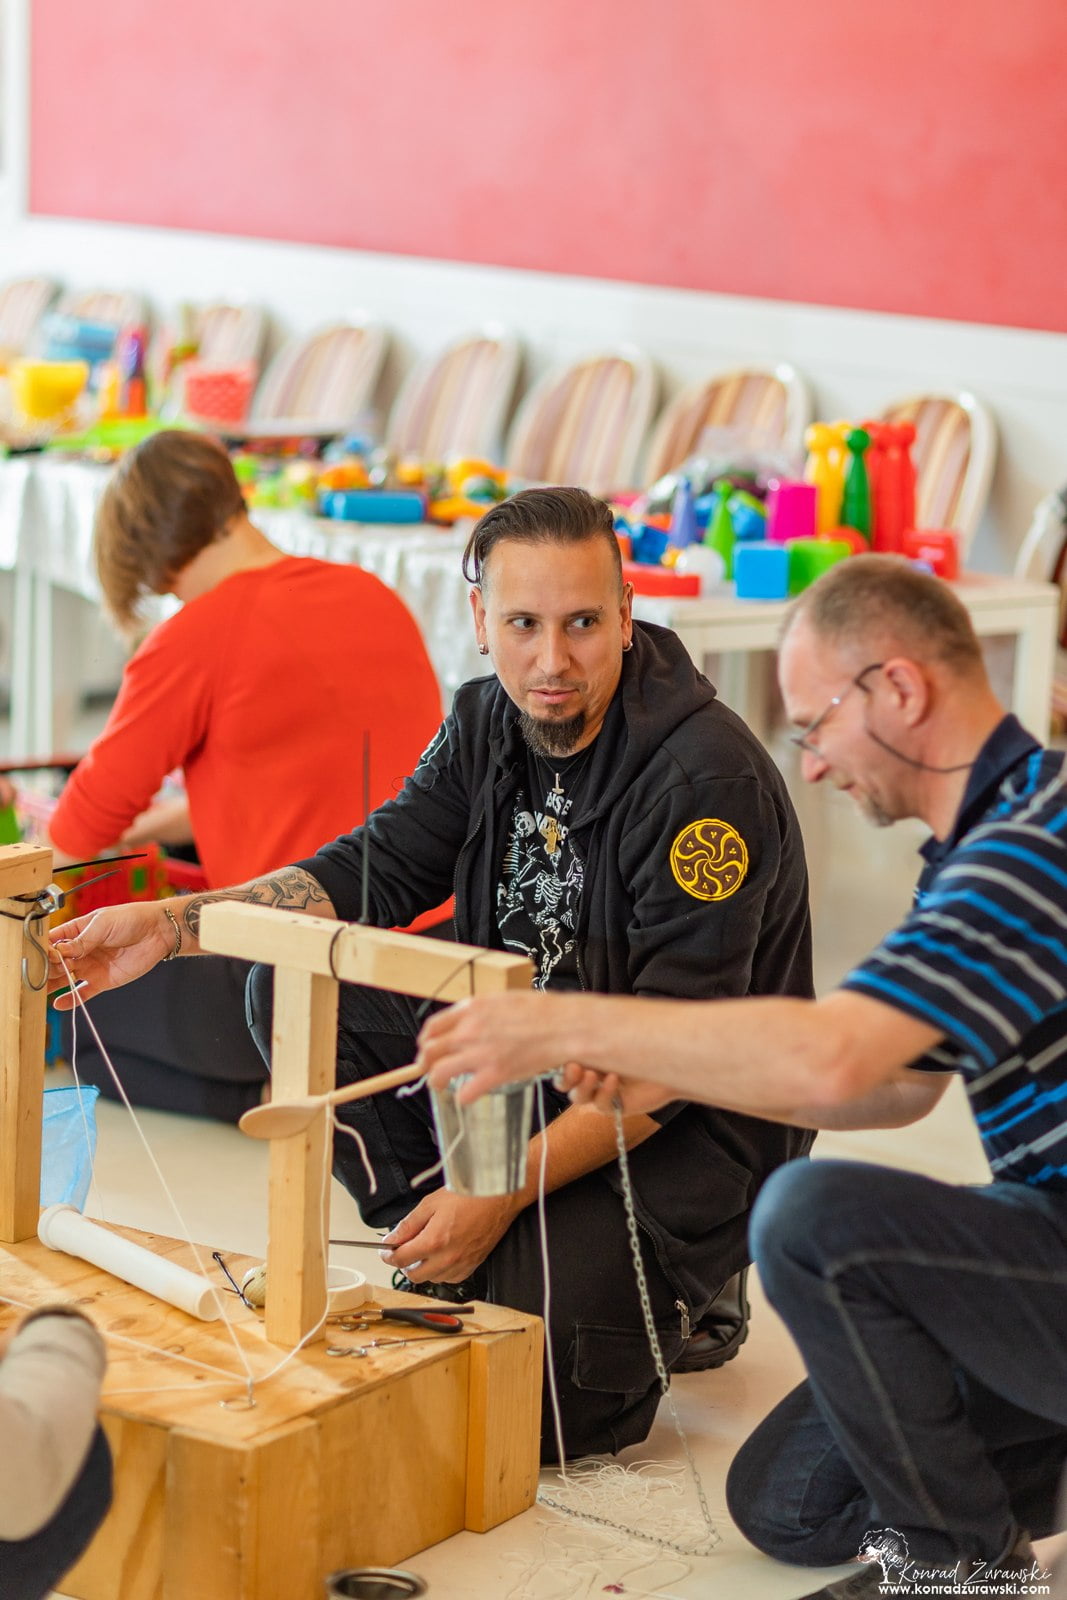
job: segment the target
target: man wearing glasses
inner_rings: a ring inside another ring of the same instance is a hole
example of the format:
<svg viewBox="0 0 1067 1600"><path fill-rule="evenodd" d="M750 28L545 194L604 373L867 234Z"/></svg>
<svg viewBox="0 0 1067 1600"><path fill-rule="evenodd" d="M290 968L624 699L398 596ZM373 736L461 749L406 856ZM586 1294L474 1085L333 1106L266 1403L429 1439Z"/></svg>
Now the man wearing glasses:
<svg viewBox="0 0 1067 1600"><path fill-rule="evenodd" d="M563 1077L579 1102L649 1112L671 1094L774 1120L835 1129L907 1125L932 1109L955 1071L962 1075L993 1174L988 1186L956 1188L905 1172L833 1160L791 1164L772 1176L755 1205L749 1238L767 1292L799 1345L809 1376L761 1425L736 1456L726 1488L733 1517L751 1540L777 1559L816 1567L857 1559L868 1564L816 1592L819 1600L856 1600L878 1594L889 1570L900 1592L965 1593L989 1579L988 1592L1038 1592L1029 1541L1057 1527L1056 1486L1067 1455L1067 803L1062 754L1042 750L993 696L966 612L946 586L891 557L861 556L840 565L802 596L787 618L779 659L780 685L808 782L830 781L878 827L914 815L932 830L911 914L831 994L815 1002L784 997L693 1003L570 996L467 1002L435 1017L424 1029L421 1056L436 1083L463 1071L477 1074L466 1095L569 1062Z"/></svg>

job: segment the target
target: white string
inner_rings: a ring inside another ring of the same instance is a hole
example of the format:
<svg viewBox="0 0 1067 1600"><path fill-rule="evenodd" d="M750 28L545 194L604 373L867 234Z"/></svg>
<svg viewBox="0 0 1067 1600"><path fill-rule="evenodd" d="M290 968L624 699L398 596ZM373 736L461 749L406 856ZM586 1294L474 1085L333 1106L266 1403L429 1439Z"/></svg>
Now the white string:
<svg viewBox="0 0 1067 1600"><path fill-rule="evenodd" d="M544 1291L543 1308L546 1333L546 1365L563 1486L573 1505L540 1491L537 1501L568 1517L684 1554L705 1554L719 1542L702 1484L670 1391L669 1379L660 1349L640 1249L621 1111L616 1105L616 1139L626 1220L644 1322L659 1381L684 1453L686 1466L699 1500L705 1530L700 1540L685 1542L648 1531L647 1507L642 1531L595 1512L588 1503L588 1484L612 1472L633 1482L640 1474L605 1463L593 1463L589 1471L576 1468L568 1474L562 1431L561 1413L550 1341L551 1286L546 1218L547 1142L543 1090L537 1086L541 1137L538 1195L539 1227ZM75 987L70 971L60 952L59 959L75 996L75 1005L81 1007L135 1128L202 1273L206 1276L198 1251L85 1004ZM275 1377L322 1328L328 1313L328 1303L317 1323L283 1359L256 1381L219 1295L225 1325L245 1371L250 1399L254 1384ZM127 1343L217 1374L226 1382L235 1382L233 1375L198 1361L115 1335ZM331 1146L327 1140L323 1172L322 1215L324 1260L328 1249L327 1187L329 1182ZM374 1193L377 1183L361 1135L332 1117L333 1125L356 1139ZM424 1181L443 1165L451 1147L437 1167L419 1175L413 1182ZM148 1391L122 1390L127 1393Z"/></svg>
<svg viewBox="0 0 1067 1600"><path fill-rule="evenodd" d="M207 1276L197 1245L191 1238L180 1209L153 1154L84 1000L78 997L76 1004L81 1007L104 1060L181 1227L203 1276ZM257 1378L253 1373L236 1333L237 1326L227 1315L225 1302L220 1288L216 1295L222 1314L222 1319L244 1369L248 1395L251 1400L255 1386L274 1378L324 1326L329 1312L328 1300L318 1321L276 1365ZM220 1376L214 1382L231 1384L242 1381L240 1375L198 1360L108 1330L108 1338L161 1357L197 1367ZM321 1202L323 1260L328 1260L329 1223L326 1202L330 1171L331 1144L326 1140ZM158 1385L150 1388L107 1389L109 1394L159 1393ZM207 1387L203 1384L166 1386L166 1392ZM56 951L69 983L72 977L61 952ZM18 1302L0 1294L0 1299L18 1307Z"/></svg>
<svg viewBox="0 0 1067 1600"><path fill-rule="evenodd" d="M205 1371L219 1375L219 1380L232 1384L242 1381L238 1375L210 1363L153 1345L107 1329L107 1339L159 1357L195 1367ZM0 1301L20 1310L43 1310L47 1307L18 1300L14 1297L0 1294ZM107 1392L159 1392L157 1387L146 1390L124 1390ZM77 1305L79 1301L69 1300L58 1304Z"/></svg>
<svg viewBox="0 0 1067 1600"><path fill-rule="evenodd" d="M466 1136L466 1130L464 1126L460 1125L453 1140L435 1164L416 1175L410 1180L413 1188L420 1186L431 1178L443 1172L448 1161Z"/></svg>
<svg viewBox="0 0 1067 1600"><path fill-rule="evenodd" d="M75 998L75 1009L80 1007L98 1048L132 1122L146 1154L182 1231L184 1241L190 1248L201 1276L208 1282L212 1281L176 1200L153 1152L87 1006L75 984L75 980L59 946L53 944L52 949L56 953ZM249 1386L254 1382L253 1375L244 1352L237 1338L220 1289L216 1289L216 1298L220 1308L221 1318L242 1366Z"/></svg>
<svg viewBox="0 0 1067 1600"><path fill-rule="evenodd" d="M376 1194L378 1187L377 1178L370 1161L365 1141L357 1129L341 1122L336 1113L331 1113L332 1126L337 1131L343 1133L353 1139L357 1146L368 1181L370 1194ZM327 1153L327 1164L329 1165L331 1153L328 1142Z"/></svg>
<svg viewBox="0 0 1067 1600"><path fill-rule="evenodd" d="M645 1531L650 1518L642 1508L643 1529L625 1525L590 1508L596 1499L588 1493L588 1476L611 1477L611 1485L618 1492L631 1487L637 1475L633 1470L608 1463L592 1463L584 1479L575 1467L569 1478L565 1469L561 1474L566 1500L539 1490L538 1502L565 1515L689 1556L709 1554L721 1540L710 1511L703 1484L677 1411L659 1341L641 1251L621 1106L616 1098L614 1112L617 1155L627 1230L644 1324L659 1383L684 1454L685 1468L696 1493L704 1529L699 1538L685 1540L672 1529L671 1536ZM661 1475L657 1482L669 1485L669 1477Z"/></svg>
<svg viewBox="0 0 1067 1600"><path fill-rule="evenodd" d="M94 1142L91 1136L83 1099L82 1088L77 1066L77 1031L72 1015L71 1028L71 1056L70 1067L74 1078L90 1167L90 1179L89 1194L95 1196L96 1209L101 1219L105 1219L105 1209L101 1192L97 1180Z"/></svg>
<svg viewBox="0 0 1067 1600"><path fill-rule="evenodd" d="M547 1133L543 1081L537 1083L537 1100L541 1138L537 1201L538 1207L539 1239L543 1281L543 1301L542 1312L545 1334L545 1367L553 1418L554 1432L561 1475L566 1483L567 1470L560 1404L551 1341L551 1287L546 1208L547 1158Z"/></svg>

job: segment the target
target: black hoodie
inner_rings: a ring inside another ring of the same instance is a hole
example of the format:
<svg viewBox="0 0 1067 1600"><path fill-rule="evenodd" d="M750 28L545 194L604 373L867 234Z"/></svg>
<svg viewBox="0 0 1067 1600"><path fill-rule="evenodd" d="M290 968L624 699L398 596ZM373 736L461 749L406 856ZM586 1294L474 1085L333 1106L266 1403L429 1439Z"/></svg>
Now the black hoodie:
<svg viewBox="0 0 1067 1600"><path fill-rule="evenodd" d="M695 999L764 994L812 995L811 952L806 870L799 826L782 778L767 752L740 719L720 703L674 633L649 623L634 623L633 649L623 656L622 674L568 822L571 845L585 863L576 942L581 985L591 991ZM397 796L377 809L369 821L369 921L378 926L402 925L455 894L456 939L500 949L494 912L513 801L527 768L515 707L494 675L461 686L451 712ZM809 1133L705 1107L685 1106L657 1117L668 1125L631 1154L639 1218L656 1243L657 1255L695 1315L745 1259L743 1227L717 1228L746 1214L762 1179L776 1166L808 1149ZM358 829L300 863L323 887L340 917L354 921L362 912L362 829ZM603 1173L617 1187L614 1163Z"/></svg>

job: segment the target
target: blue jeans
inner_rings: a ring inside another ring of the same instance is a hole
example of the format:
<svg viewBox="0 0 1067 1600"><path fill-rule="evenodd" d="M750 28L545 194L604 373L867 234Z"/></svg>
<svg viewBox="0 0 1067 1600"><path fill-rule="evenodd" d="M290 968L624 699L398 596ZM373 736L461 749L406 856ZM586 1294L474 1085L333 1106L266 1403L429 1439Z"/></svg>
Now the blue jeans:
<svg viewBox="0 0 1067 1600"><path fill-rule="evenodd" d="M49 1593L82 1555L107 1512L112 1499L112 1466L110 1450L102 1430L98 1427L83 1468L64 1501L49 1522L34 1535L19 1541L0 1541L0 1595L5 1600L40 1600Z"/></svg>
<svg viewBox="0 0 1067 1600"><path fill-rule="evenodd" d="M758 1548L786 1562L822 1566L855 1559L864 1532L890 1526L906 1536L912 1558L953 1563L959 1556L996 1561L1023 1527L1038 1538L1056 1528L1056 1487L1067 1455L1067 1197L1004 1182L973 1188L954 1187L912 1174L836 1160L788 1165L770 1177L754 1207L750 1239L766 1293L788 1326L805 1361L809 1379L783 1401L744 1444L730 1470L726 1493L734 1521Z"/></svg>

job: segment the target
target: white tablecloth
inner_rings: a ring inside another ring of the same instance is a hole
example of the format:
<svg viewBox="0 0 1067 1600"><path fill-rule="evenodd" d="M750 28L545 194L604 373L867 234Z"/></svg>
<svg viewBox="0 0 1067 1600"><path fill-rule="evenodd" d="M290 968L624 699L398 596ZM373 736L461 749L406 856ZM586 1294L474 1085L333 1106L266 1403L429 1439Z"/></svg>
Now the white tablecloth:
<svg viewBox="0 0 1067 1600"><path fill-rule="evenodd" d="M0 567L16 571L15 618L12 643L12 751L21 754L49 752L68 731L56 729L53 705L52 589L59 586L95 602L100 598L91 559L93 521L109 468L47 456L0 462ZM273 542L289 553L360 565L376 575L402 596L420 626L447 704L461 682L486 670L477 652L461 558L469 526L447 529L429 524L399 525L342 523L298 511L254 510L253 519Z"/></svg>

